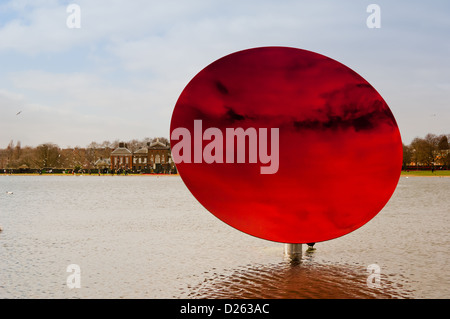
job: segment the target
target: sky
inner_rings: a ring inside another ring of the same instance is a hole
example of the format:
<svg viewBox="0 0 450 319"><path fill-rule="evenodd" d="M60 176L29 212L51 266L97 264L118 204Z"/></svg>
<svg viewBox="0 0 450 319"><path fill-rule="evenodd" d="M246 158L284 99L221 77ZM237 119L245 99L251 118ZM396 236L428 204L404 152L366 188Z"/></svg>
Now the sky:
<svg viewBox="0 0 450 319"><path fill-rule="evenodd" d="M262 46L285 46L299 48L323 54L344 64L366 79L381 95L389 106L399 126L403 142L408 145L414 137L424 137L427 133L450 134L450 2L445 0L419 1L373 1L353 0L339 1L261 0L237 1L195 0L185 1L53 0L0 1L0 148L5 148L11 140L24 146L36 146L43 143L54 143L62 147L84 147L93 142L139 139L160 136L169 137L170 120L177 99L188 82L207 65L224 56L237 51ZM380 28L369 28L366 22L371 13L366 10L371 3L380 7ZM69 10L71 4L78 4L80 27L71 28L75 12Z"/></svg>

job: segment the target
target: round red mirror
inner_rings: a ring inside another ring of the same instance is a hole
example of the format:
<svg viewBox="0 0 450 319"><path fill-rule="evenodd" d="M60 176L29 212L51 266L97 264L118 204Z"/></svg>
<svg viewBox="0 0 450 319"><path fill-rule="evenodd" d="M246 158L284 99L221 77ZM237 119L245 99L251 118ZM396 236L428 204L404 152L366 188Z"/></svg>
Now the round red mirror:
<svg viewBox="0 0 450 319"><path fill-rule="evenodd" d="M224 222L248 234L268 240L286 243L320 242L342 236L364 225L384 207L394 192L400 176L402 160L402 145L400 133L394 117L386 102L370 84L350 68L326 56L300 49L285 47L262 47L237 52L219 59L201 70L187 85L181 94L174 109L170 126L172 155L182 180L198 201L209 211Z"/></svg>

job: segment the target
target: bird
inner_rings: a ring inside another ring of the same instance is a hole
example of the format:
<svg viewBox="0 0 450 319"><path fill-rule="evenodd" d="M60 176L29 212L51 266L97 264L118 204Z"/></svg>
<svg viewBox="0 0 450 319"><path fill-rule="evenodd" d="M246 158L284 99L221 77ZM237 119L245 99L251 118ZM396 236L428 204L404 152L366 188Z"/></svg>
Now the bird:
<svg viewBox="0 0 450 319"><path fill-rule="evenodd" d="M13 192L9 191L8 191L5 193L9 195L13 194Z"/></svg>
<svg viewBox="0 0 450 319"><path fill-rule="evenodd" d="M20 111L16 113L16 116L20 114L21 114L22 111Z"/></svg>

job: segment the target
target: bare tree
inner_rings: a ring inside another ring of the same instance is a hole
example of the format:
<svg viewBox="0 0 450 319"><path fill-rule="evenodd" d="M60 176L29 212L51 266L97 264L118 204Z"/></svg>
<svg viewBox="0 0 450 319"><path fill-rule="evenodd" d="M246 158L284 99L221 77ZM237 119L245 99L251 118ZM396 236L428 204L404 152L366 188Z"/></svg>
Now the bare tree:
<svg viewBox="0 0 450 319"><path fill-rule="evenodd" d="M450 149L450 146L448 141L448 137L445 135L441 135L440 137L439 135L439 140L437 145L437 149L440 150L446 150Z"/></svg>
<svg viewBox="0 0 450 319"><path fill-rule="evenodd" d="M59 147L55 144L51 143L40 144L36 149L35 156L35 164L40 168L52 167L53 168L58 166L58 164L60 157Z"/></svg>
<svg viewBox="0 0 450 319"><path fill-rule="evenodd" d="M13 164L13 158L14 144L13 140L11 140L6 149L5 156L6 154L6 167L11 168Z"/></svg>
<svg viewBox="0 0 450 319"><path fill-rule="evenodd" d="M127 147L128 149L133 152L136 151L141 148L142 144L141 142L136 139L134 139L127 142L126 141Z"/></svg>
<svg viewBox="0 0 450 319"><path fill-rule="evenodd" d="M21 143L19 140L16 144L15 148L14 149L14 157L13 155L14 160L18 161L20 158L22 154Z"/></svg>
<svg viewBox="0 0 450 319"><path fill-rule="evenodd" d="M111 148L112 146L111 147L111 142L109 141L103 141L103 144L102 142L101 147L106 148Z"/></svg>
<svg viewBox="0 0 450 319"><path fill-rule="evenodd" d="M424 139L417 137L411 142L410 148L411 147L413 151L412 158L416 165L433 165L435 158L434 152L435 148L434 142L432 138Z"/></svg>
<svg viewBox="0 0 450 319"><path fill-rule="evenodd" d="M408 146L404 144L402 144L403 148L403 167L405 167L411 163L413 159L413 154L410 146Z"/></svg>

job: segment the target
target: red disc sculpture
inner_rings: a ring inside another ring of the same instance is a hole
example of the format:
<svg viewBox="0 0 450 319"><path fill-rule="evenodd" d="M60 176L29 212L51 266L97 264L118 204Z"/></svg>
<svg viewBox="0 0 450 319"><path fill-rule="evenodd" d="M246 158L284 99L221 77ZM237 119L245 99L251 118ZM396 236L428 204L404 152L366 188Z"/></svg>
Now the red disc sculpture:
<svg viewBox="0 0 450 319"><path fill-rule="evenodd" d="M286 47L262 47L240 51L221 58L206 67L191 80L182 92L174 108L170 126L172 156L182 180L193 195L205 208L225 223L248 234L268 240L286 243L304 243L325 241L345 235L367 223L383 208L393 194L400 176L402 161L402 145L400 133L393 114L379 93L362 77L346 66L328 57L309 51Z"/></svg>

